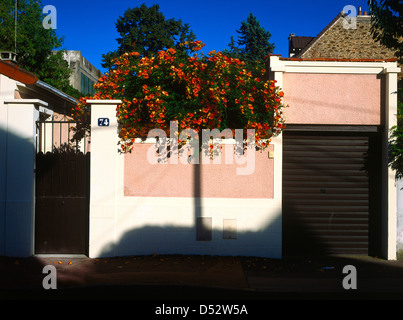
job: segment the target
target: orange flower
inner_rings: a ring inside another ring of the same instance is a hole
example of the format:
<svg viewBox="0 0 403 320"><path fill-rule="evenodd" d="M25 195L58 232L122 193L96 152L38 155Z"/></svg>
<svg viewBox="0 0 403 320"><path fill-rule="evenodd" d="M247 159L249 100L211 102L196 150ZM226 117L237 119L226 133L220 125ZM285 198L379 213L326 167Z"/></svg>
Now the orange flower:
<svg viewBox="0 0 403 320"><path fill-rule="evenodd" d="M176 50L172 48L169 48L168 50L167 48L167 52L171 54L175 54L176 52Z"/></svg>
<svg viewBox="0 0 403 320"><path fill-rule="evenodd" d="M203 59L196 54L191 57L185 57L176 54L175 48L169 48L143 59L139 53L127 53L114 60L115 68L99 80L95 87L97 91L96 95L86 98L99 99L122 99L123 103L117 109L117 115L123 126L118 135L123 139L121 143L124 152L129 151L132 144L129 139L143 135L153 128L158 127L167 129L169 121L177 119L181 129L188 127L198 130L209 127L231 127L230 119L244 118L246 123L245 128L257 128L257 138L269 139L272 133L280 133L284 120L281 114L283 92L277 89L275 81L264 80L264 71L259 72L259 76L255 77L246 66L244 62L226 56L222 53L213 51L209 53L210 57ZM88 112L84 98L73 110L73 116L77 119L83 118ZM202 41L193 41L180 45L194 52L203 46ZM180 105L193 106L185 112L178 110ZM150 117L138 117L146 112ZM233 117L227 117L226 113L235 113ZM152 77L152 85L147 86Z"/></svg>

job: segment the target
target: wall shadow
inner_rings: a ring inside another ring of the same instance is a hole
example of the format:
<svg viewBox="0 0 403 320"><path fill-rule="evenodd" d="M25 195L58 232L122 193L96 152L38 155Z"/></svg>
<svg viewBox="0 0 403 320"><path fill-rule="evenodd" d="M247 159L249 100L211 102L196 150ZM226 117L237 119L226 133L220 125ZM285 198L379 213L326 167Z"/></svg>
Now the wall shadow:
<svg viewBox="0 0 403 320"><path fill-rule="evenodd" d="M16 255L27 256L31 255L31 248L33 240L34 196L34 180L35 146L33 140L23 138L12 132L0 128L0 255Z"/></svg>
<svg viewBox="0 0 403 320"><path fill-rule="evenodd" d="M129 256L134 254L143 255L150 255L154 254L163 255L170 254L232 256L247 256L248 252L255 252L254 256L266 257L267 258L274 254L270 252L270 245L275 251L275 245L270 244L270 232L271 226L269 225L264 229L258 232L237 232L237 239L223 239L223 230L219 230L212 228L210 234L211 240L197 240L197 225L191 227L163 226L146 226L125 232L117 242L105 245L99 256L102 257ZM253 250L262 241L262 237L268 238L266 247L267 251L261 250L260 254L256 253L260 250ZM274 258L282 258L278 257L271 256ZM281 240L280 238L276 243Z"/></svg>

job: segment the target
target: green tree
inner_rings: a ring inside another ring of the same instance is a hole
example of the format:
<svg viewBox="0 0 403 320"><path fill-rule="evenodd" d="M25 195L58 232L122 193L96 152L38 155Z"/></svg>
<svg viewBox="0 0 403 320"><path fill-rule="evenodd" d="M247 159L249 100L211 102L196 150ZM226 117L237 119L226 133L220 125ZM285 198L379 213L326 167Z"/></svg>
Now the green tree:
<svg viewBox="0 0 403 320"><path fill-rule="evenodd" d="M254 15L250 13L246 20L241 22L241 27L237 30L238 36L237 42L232 36L229 45L229 49L223 51L224 53L232 57L245 61L248 66L254 68L264 68L264 61L267 54L273 53L275 46L274 44L269 42L272 34L259 24L260 23Z"/></svg>
<svg viewBox="0 0 403 320"><path fill-rule="evenodd" d="M15 0L2 0L0 3L0 51L12 51L17 53L17 62L20 67L36 74L39 79L61 90L75 95L79 95L72 87L69 82L70 71L66 62L63 58L63 50L52 52L56 49L61 48L64 39L58 37L54 29L44 29L43 24L44 14L42 13L43 7L41 0L18 0L17 5L17 36L15 41Z"/></svg>
<svg viewBox="0 0 403 320"><path fill-rule="evenodd" d="M379 41L380 43L393 50L396 50L396 57L402 65L403 59L403 4L402 0L373 0L369 1L371 16L371 32L375 40Z"/></svg>
<svg viewBox="0 0 403 320"><path fill-rule="evenodd" d="M116 28L121 37L116 39L119 45L117 50L109 52L103 55L102 60L102 66L108 69L112 67L112 59L116 58L127 52L137 51L143 56L155 55L158 51L174 47L178 50L186 50L180 47L178 43L190 42L196 39L195 35L188 24L183 24L181 20L170 19L166 19L160 9L158 3L148 8L144 3L140 6L135 8L130 8L125 11L124 15L117 20Z"/></svg>
<svg viewBox="0 0 403 320"><path fill-rule="evenodd" d="M403 66L403 5L401 0L371 0L373 1L368 1L371 14L371 32L374 39L390 49L395 50L395 55L401 67ZM398 103L397 126L393 127L390 133L389 150L389 164L396 172L396 179L403 178L403 79L401 78L398 84Z"/></svg>

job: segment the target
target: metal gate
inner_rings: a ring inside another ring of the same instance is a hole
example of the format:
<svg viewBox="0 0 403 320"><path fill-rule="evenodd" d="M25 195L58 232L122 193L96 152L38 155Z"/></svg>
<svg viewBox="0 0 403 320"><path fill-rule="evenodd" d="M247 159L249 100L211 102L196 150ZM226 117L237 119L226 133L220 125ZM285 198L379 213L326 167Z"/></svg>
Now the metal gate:
<svg viewBox="0 0 403 320"><path fill-rule="evenodd" d="M338 253L343 254L379 254L380 236L380 162L379 135L375 132L315 132L291 131L284 134L283 179L283 247L285 255L318 255Z"/></svg>
<svg viewBox="0 0 403 320"><path fill-rule="evenodd" d="M37 121L36 186L35 225L35 254L87 254L88 240L89 190L90 154L88 150L88 143L85 138L78 142L73 142L72 138L73 134L72 130L77 124L76 122L51 120L53 121Z"/></svg>

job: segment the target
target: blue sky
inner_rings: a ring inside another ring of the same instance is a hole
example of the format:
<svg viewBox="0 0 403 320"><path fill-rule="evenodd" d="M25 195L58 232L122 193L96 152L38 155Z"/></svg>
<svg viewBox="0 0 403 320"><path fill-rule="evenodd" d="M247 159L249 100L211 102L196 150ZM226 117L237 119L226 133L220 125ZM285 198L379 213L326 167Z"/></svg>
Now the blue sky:
<svg viewBox="0 0 403 320"><path fill-rule="evenodd" d="M368 10L367 0L301 1L292 0L288 1L254 0L205 0L201 1L181 0L117 0L113 1L91 0L42 0L43 5L53 5L57 11L57 34L64 37L64 48L68 50L80 50L83 56L97 68L104 72L101 66L101 55L117 48L116 38L118 37L115 26L117 19L124 14L126 9L136 7L144 3L149 6L159 3L161 12L168 18L181 19L184 23L188 23L196 35L198 40L202 40L206 45L203 51L207 54L211 50L221 51L227 47L231 36L237 36L236 31L249 14L253 13L258 19L263 27L272 34L270 41L274 43L276 47L274 53L288 57L288 37L291 32L301 36L316 36L346 5L361 6L363 11Z"/></svg>

